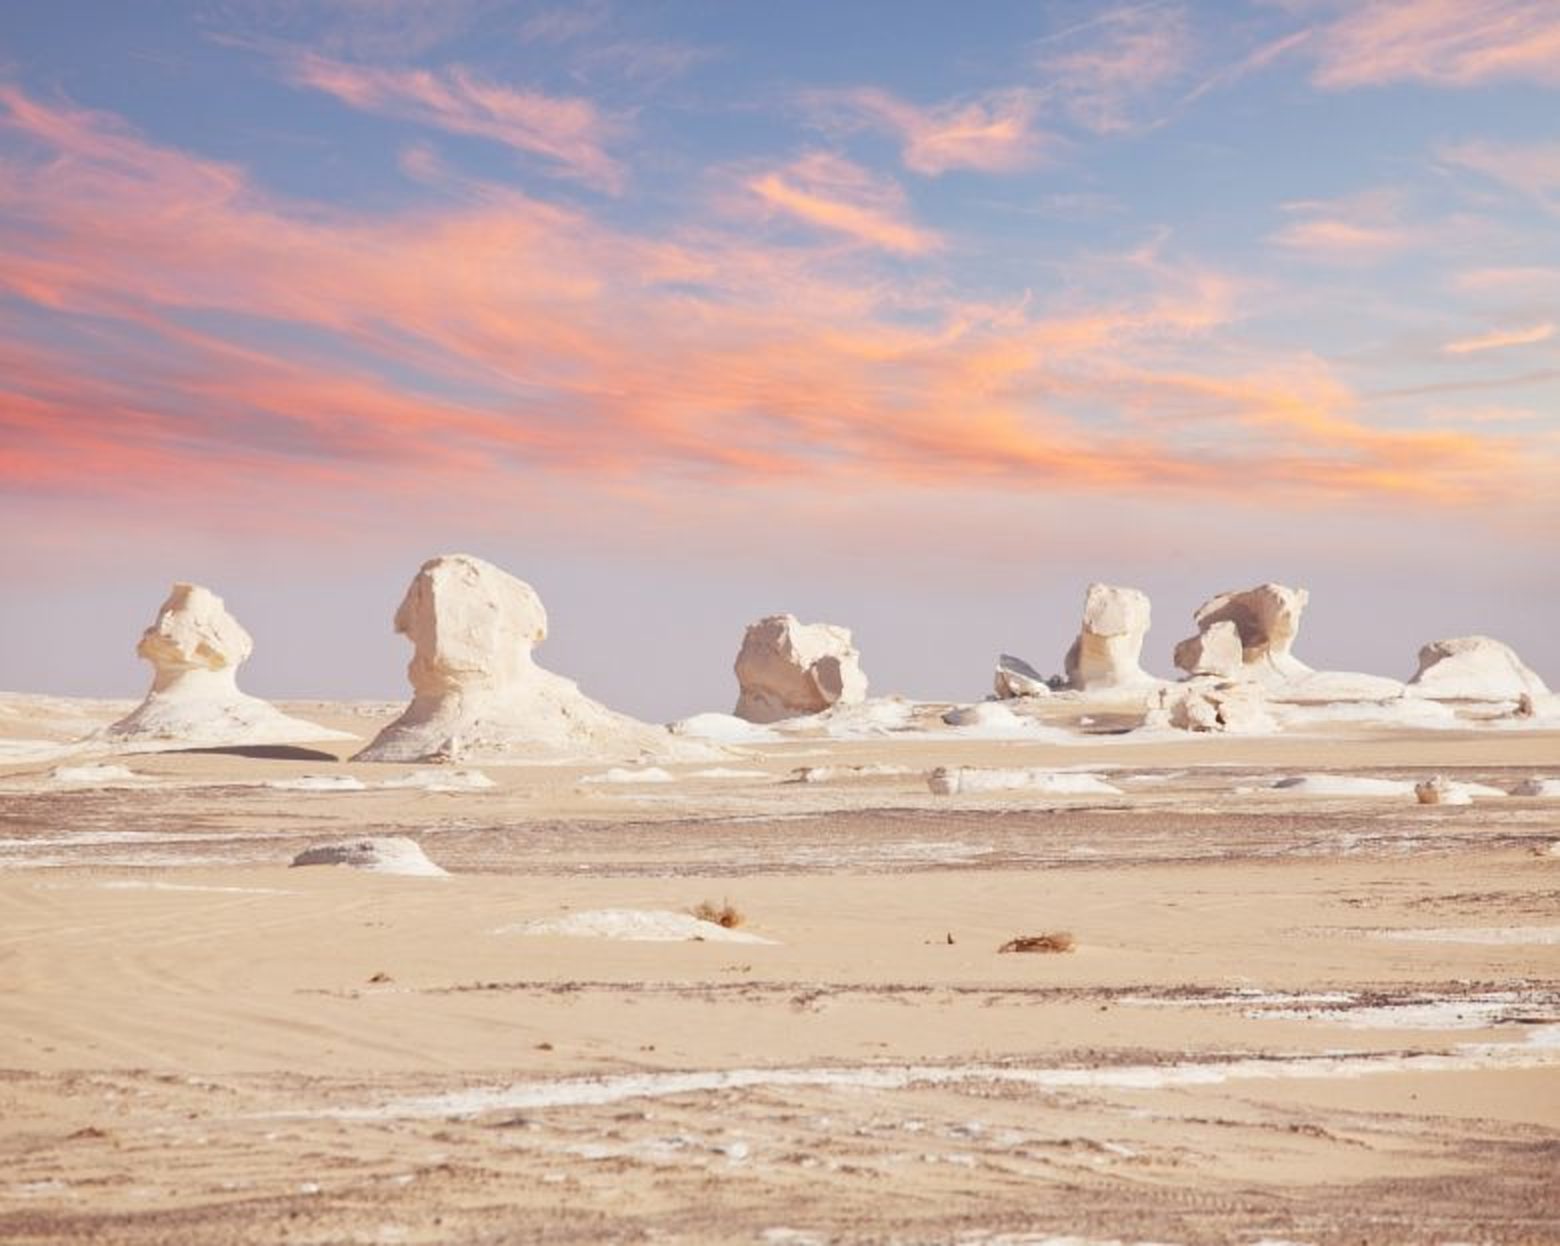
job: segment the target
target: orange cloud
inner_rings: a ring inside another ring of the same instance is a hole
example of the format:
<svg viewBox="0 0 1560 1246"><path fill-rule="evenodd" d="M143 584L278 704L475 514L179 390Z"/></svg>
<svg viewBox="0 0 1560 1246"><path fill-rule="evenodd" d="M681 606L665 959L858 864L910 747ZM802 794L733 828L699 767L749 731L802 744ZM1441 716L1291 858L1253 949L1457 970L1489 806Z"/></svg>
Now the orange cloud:
<svg viewBox="0 0 1560 1246"><path fill-rule="evenodd" d="M505 188L472 186L454 203L383 215L356 215L266 193L239 170L155 146L108 116L38 102L12 91L0 94L0 127L16 150L0 159L0 286L13 300L0 317L0 472L28 487L102 495L159 486L170 496L241 478L251 488L328 482L338 495L381 499L419 490L458 506L512 493L515 479L545 472L622 489L693 480L962 484L1279 496L1406 494L1447 501L1495 494L1550 462L1516 439L1371 425L1353 396L1317 365L1298 367L1233 337L1237 287L1217 274L1168 263L1149 249L1091 270L1075 295L986 304L957 296L935 271L934 239L899 217L895 192L836 157L814 156L751 181L761 203L823 231L826 240L777 246L706 217L647 238ZM923 255L910 277L882 256Z"/></svg>
<svg viewBox="0 0 1560 1246"><path fill-rule="evenodd" d="M947 102L923 109L875 87L847 91L813 93L808 101L825 114L843 113L896 136L901 145L901 159L908 170L934 177L952 169L971 169L989 173L1012 172L1039 164L1056 140L1034 125L1038 101L1033 91L1015 89L988 93L975 99Z"/></svg>
<svg viewBox="0 0 1560 1246"><path fill-rule="evenodd" d="M942 244L935 234L917 227L907 221L903 193L892 182L874 177L864 169L838 156L813 152L779 171L773 171L747 179L746 188L773 208L823 230L844 235L871 246L903 254L921 254L938 249Z"/></svg>
<svg viewBox="0 0 1560 1246"><path fill-rule="evenodd" d="M603 116L594 104L582 98L558 97L489 83L459 65L440 71L392 69L353 65L312 54L300 54L289 62L289 75L294 82L329 94L352 107L448 131L490 139L558 166L565 175L614 194L623 188L625 177L623 167L606 152L606 145L618 136L619 126Z"/></svg>
<svg viewBox="0 0 1560 1246"><path fill-rule="evenodd" d="M1560 7L1551 0L1369 0L1362 4L1346 6L1346 15L1322 29L1314 46L1319 58L1313 80L1322 87L1339 89L1418 80L1440 86L1465 87L1500 80L1524 80L1549 85L1560 84Z"/></svg>

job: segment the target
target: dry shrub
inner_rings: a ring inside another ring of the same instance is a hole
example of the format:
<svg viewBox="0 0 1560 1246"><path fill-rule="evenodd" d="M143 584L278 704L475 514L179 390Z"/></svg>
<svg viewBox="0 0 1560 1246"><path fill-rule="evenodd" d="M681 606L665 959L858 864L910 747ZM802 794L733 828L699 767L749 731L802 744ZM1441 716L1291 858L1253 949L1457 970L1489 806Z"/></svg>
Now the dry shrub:
<svg viewBox="0 0 1560 1246"><path fill-rule="evenodd" d="M1065 953L1074 950L1075 944L1074 936L1070 932L1058 931L1038 935L1020 936L1006 942L998 949L999 953Z"/></svg>
<svg viewBox="0 0 1560 1246"><path fill-rule="evenodd" d="M728 901L724 901L718 906L708 901L703 901L691 910L691 914L698 919L712 923L728 929L739 927L745 922L745 916Z"/></svg>

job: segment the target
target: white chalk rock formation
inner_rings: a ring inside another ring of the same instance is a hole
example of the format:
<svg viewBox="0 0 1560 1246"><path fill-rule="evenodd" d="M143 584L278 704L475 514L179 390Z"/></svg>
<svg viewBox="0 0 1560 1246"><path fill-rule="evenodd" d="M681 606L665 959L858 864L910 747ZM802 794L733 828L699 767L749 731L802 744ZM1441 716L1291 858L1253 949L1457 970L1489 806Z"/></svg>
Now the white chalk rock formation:
<svg viewBox="0 0 1560 1246"><path fill-rule="evenodd" d="M1144 726L1166 725L1185 731L1239 734L1265 734L1277 730L1279 724L1271 712L1261 687L1245 681L1198 678L1184 684L1161 690L1158 704L1151 709Z"/></svg>
<svg viewBox="0 0 1560 1246"><path fill-rule="evenodd" d="M142 635L136 653L154 667L153 684L138 708L104 729L103 738L116 745L214 747L287 743L311 740L352 738L346 734L285 715L267 702L239 691L236 681L237 668L252 654L253 639L226 609L221 598L198 584L176 583L154 622Z"/></svg>
<svg viewBox="0 0 1560 1246"><path fill-rule="evenodd" d="M748 627L734 667L740 690L734 716L749 722L763 724L828 710L836 705L854 705L865 701L868 685L848 628L825 624L802 624L790 613L766 617Z"/></svg>
<svg viewBox="0 0 1560 1246"><path fill-rule="evenodd" d="M1249 590L1227 592L1208 600L1194 614L1198 635L1176 645L1175 664L1190 675L1205 674L1249 677L1268 683L1298 679L1312 670L1290 652L1308 599L1307 591L1267 582ZM1227 630L1218 625L1232 624L1238 636L1241 654L1239 667L1231 669L1233 651Z"/></svg>
<svg viewBox="0 0 1560 1246"><path fill-rule="evenodd" d="M547 617L532 587L480 558L450 554L427 561L416 574L394 618L395 630L413 642L414 655L408 669L414 697L402 715L384 729L355 760L402 762L502 759L513 757L708 757L713 748L678 739L666 730L614 712L585 696L575 683L535 665L531 650L547 636Z"/></svg>
<svg viewBox="0 0 1560 1246"><path fill-rule="evenodd" d="M1088 586L1080 633L1065 657L1065 671L1068 687L1082 691L1143 687L1157 683L1138 665L1144 638L1150 626L1150 603L1148 597L1138 590L1095 583Z"/></svg>
<svg viewBox="0 0 1560 1246"><path fill-rule="evenodd" d="M1440 774L1416 784L1414 790L1418 803L1426 805L1451 804L1471 804L1471 797L1467 791L1449 782Z"/></svg>
<svg viewBox="0 0 1560 1246"><path fill-rule="evenodd" d="M1020 697L1049 695L1051 690L1045 678L1030 664L1012 655L1000 654L994 673L994 692L999 699L1015 699Z"/></svg>
<svg viewBox="0 0 1560 1246"><path fill-rule="evenodd" d="M1430 642L1420 649L1418 670L1408 683L1414 694L1438 700L1515 701L1526 695L1530 703L1548 695L1548 689L1538 675L1525 665L1510 647L1488 636L1476 635Z"/></svg>
<svg viewBox="0 0 1560 1246"><path fill-rule="evenodd" d="M1239 630L1233 622L1226 618L1211 623L1196 635L1178 643L1174 651L1174 662L1177 667L1193 676L1205 675L1223 678L1235 678L1241 673L1244 662L1244 650Z"/></svg>
<svg viewBox="0 0 1560 1246"><path fill-rule="evenodd" d="M296 855L291 862L292 867L339 865L381 873L411 876L444 876L447 872L430 860L414 840L400 835L356 839L315 846Z"/></svg>

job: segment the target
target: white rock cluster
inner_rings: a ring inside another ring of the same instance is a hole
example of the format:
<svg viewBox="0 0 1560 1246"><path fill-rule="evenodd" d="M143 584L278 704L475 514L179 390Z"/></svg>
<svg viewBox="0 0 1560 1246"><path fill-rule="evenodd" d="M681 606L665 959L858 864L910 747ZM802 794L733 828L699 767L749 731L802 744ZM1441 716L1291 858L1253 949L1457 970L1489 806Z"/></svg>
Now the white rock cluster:
<svg viewBox="0 0 1560 1246"><path fill-rule="evenodd" d="M667 730L620 715L582 694L574 682L537 666L532 651L548 635L545 609L532 587L480 558L457 554L430 559L416 574L395 615L394 629L412 642L415 652L407 671L414 695L407 709L355 758L364 761L416 762L569 756L706 757L711 748L675 738Z"/></svg>
<svg viewBox="0 0 1560 1246"><path fill-rule="evenodd" d="M866 700L868 683L849 629L829 624L803 624L788 613L763 618L747 628L734 668L740 691L733 715L748 722L763 724L822 712L838 705L858 704Z"/></svg>
<svg viewBox="0 0 1560 1246"><path fill-rule="evenodd" d="M1268 582L1251 589L1221 593L1203 604L1193 615L1199 632L1176 646L1174 663L1189 675L1210 675L1228 678L1253 678L1265 683L1289 681L1311 673L1311 668L1296 659L1291 651L1309 595L1305 590Z"/></svg>
<svg viewBox="0 0 1560 1246"><path fill-rule="evenodd" d="M154 678L146 697L134 711L104 729L104 739L115 745L178 747L226 747L346 738L346 734L285 715L267 702L240 692L236 681L237 669L254 651L251 636L227 610L221 598L203 586L177 582L137 646L137 654L153 666Z"/></svg>

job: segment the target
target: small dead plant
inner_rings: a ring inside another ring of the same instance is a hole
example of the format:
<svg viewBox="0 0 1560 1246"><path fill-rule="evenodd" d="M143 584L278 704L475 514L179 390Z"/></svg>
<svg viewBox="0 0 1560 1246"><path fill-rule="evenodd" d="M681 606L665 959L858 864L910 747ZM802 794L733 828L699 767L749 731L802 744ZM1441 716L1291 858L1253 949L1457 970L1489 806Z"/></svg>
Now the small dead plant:
<svg viewBox="0 0 1560 1246"><path fill-rule="evenodd" d="M719 906L709 901L703 901L691 910L691 914L698 919L729 929L741 926L745 920L745 915L727 900L723 900Z"/></svg>
<svg viewBox="0 0 1560 1246"><path fill-rule="evenodd" d="M998 953L1065 953L1073 951L1075 947L1075 938L1070 932L1058 931L1036 935L1020 936L1008 941L998 948Z"/></svg>

